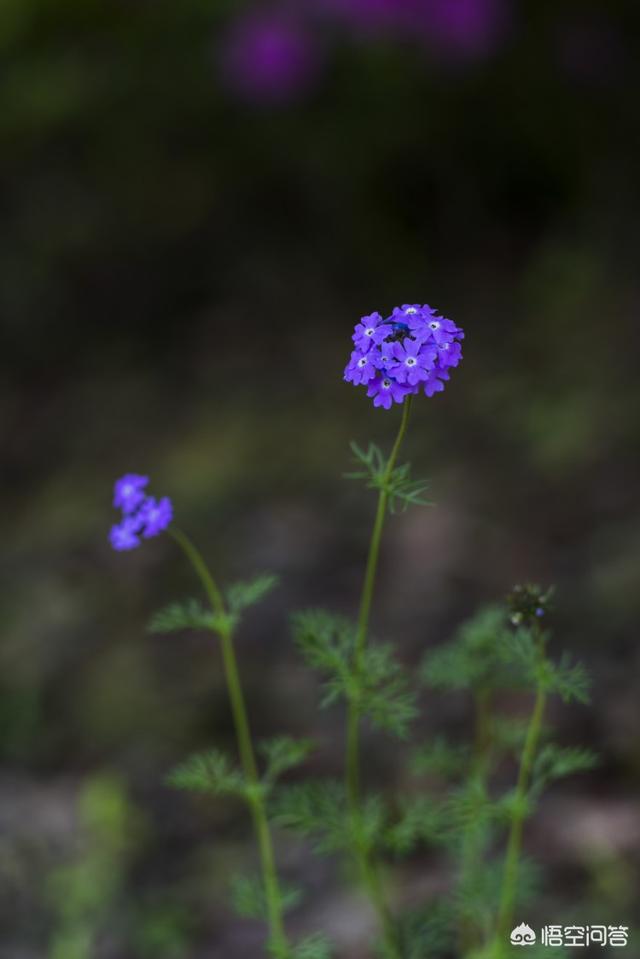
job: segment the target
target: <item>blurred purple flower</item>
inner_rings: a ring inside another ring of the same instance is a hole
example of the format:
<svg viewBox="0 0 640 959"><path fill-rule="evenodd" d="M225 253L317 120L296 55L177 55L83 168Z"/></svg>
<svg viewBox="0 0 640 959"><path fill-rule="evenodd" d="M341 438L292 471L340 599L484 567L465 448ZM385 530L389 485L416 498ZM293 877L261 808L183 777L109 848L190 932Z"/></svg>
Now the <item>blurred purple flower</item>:
<svg viewBox="0 0 640 959"><path fill-rule="evenodd" d="M143 501L145 497L143 490L149 481L148 477L136 474L126 474L115 482L113 503L114 507L119 508L126 514L131 514Z"/></svg>
<svg viewBox="0 0 640 959"><path fill-rule="evenodd" d="M283 10L274 9L255 11L238 18L227 35L222 53L223 70L230 85L236 92L253 101L269 103L287 102L306 91L316 76L319 63L319 54L317 46L311 33L298 18Z"/></svg>
<svg viewBox="0 0 640 959"><path fill-rule="evenodd" d="M142 533L145 538L156 536L168 528L173 518L173 509L171 501L168 497L164 497L158 501L153 497L148 497L142 505L138 514L143 525Z"/></svg>
<svg viewBox="0 0 640 959"><path fill-rule="evenodd" d="M158 535L168 528L173 518L173 508L169 497L164 497L158 501L153 496L146 496L142 491L149 481L147 477L136 474L126 474L115 482L114 506L121 509L123 516L121 522L112 527L109 534L109 539L113 548L118 551L127 551L140 546L140 536L147 538Z"/></svg>
<svg viewBox="0 0 640 959"><path fill-rule="evenodd" d="M140 545L139 533L141 524L138 517L125 517L121 523L113 526L110 531L109 538L113 549L117 551L127 551L135 548Z"/></svg>

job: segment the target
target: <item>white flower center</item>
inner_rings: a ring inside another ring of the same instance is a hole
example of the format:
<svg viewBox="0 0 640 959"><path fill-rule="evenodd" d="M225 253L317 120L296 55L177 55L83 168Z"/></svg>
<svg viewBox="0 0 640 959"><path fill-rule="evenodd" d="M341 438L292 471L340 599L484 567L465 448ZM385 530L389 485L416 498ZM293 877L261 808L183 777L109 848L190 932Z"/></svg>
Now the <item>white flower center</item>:
<svg viewBox="0 0 640 959"><path fill-rule="evenodd" d="M416 358L412 356L410 356L406 358L405 363L407 366L414 366L416 363Z"/></svg>
<svg viewBox="0 0 640 959"><path fill-rule="evenodd" d="M406 311L407 316L408 315L413 315L417 313L417 309L413 307L409 307Z"/></svg>
<svg viewBox="0 0 640 959"><path fill-rule="evenodd" d="M365 330L365 334L368 338L369 337L373 336L375 329L374 327L369 327Z"/></svg>
<svg viewBox="0 0 640 959"><path fill-rule="evenodd" d="M391 385L391 380L387 378L385 378L382 382L382 387L385 389L389 389Z"/></svg>
<svg viewBox="0 0 640 959"><path fill-rule="evenodd" d="M431 321L429 324L430 329L435 330L436 330L440 327L439 323L435 321Z"/></svg>
<svg viewBox="0 0 640 959"><path fill-rule="evenodd" d="M367 361L366 357L362 357L358 360L357 364L359 368L363 368L367 363Z"/></svg>

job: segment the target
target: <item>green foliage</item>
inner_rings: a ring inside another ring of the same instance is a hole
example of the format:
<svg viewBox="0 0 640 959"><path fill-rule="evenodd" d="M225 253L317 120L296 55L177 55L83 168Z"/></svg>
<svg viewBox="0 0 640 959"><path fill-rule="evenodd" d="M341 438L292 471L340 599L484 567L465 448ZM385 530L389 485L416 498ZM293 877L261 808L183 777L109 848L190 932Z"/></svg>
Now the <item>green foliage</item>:
<svg viewBox="0 0 640 959"><path fill-rule="evenodd" d="M480 689L515 686L522 682L522 662L513 648L514 636L528 632L524 629L514 632L508 623L504 610L501 606L491 605L483 608L473 617L461 626L451 642L428 653L423 662L421 670L422 680L430 687L443 690Z"/></svg>
<svg viewBox="0 0 640 959"><path fill-rule="evenodd" d="M154 614L147 629L152 633L166 633L188 629L221 631L232 627L235 623L235 617L229 615L223 616L216 614L196 599L189 599L181 603L177 602L173 603Z"/></svg>
<svg viewBox="0 0 640 959"><path fill-rule="evenodd" d="M267 899L262 878L257 875L249 875L238 874L231 879L231 895L234 908L238 915L245 918L268 920L269 913ZM282 911L286 912L296 907L301 900L301 891L294 887L285 888L281 886L281 896L280 900Z"/></svg>
<svg viewBox="0 0 640 959"><path fill-rule="evenodd" d="M310 839L315 849L321 854L357 847L361 852L382 844L386 826L387 814L381 797L374 795L363 800L356 823L351 819L343 784L335 781L311 782L281 788L275 796L271 810L273 821L283 827L290 829L299 835Z"/></svg>
<svg viewBox="0 0 640 959"><path fill-rule="evenodd" d="M411 763L413 771L417 774L433 774L446 779L458 778L468 769L472 750L467 745L453 745L449 743L442 737L436 737L431 743L421 746L413 752Z"/></svg>
<svg viewBox="0 0 640 959"><path fill-rule="evenodd" d="M465 931L471 942L487 941L491 938L494 927L496 904L499 900L503 876L503 865L501 861L489 861L485 850L483 855L471 867L463 870L449 900L454 927ZM539 868L529 860L525 858L520 861L518 874L517 907L522 910L538 893L541 887L541 874ZM465 951L465 959L470 955L485 955L481 950L477 952ZM497 959L489 949L487 956Z"/></svg>
<svg viewBox="0 0 640 959"><path fill-rule="evenodd" d="M498 660L502 667L511 670L513 674L519 676L524 684L532 687L536 685L541 659L541 652L544 648L545 636L538 632L526 626L520 626L515 629L509 628L501 635L497 648Z"/></svg>
<svg viewBox="0 0 640 959"><path fill-rule="evenodd" d="M384 801L380 795L372 795L365 798L362 802L357 822L348 824L353 831L352 838L362 851L371 851L383 845L383 838L386 827L388 816Z"/></svg>
<svg viewBox="0 0 640 959"><path fill-rule="evenodd" d="M574 701L587 705L590 701L590 690L591 682L588 672L582 663L572 663L569 654L563 654L557 664L546 659L540 668L540 680L547 692L558 695L566 704Z"/></svg>
<svg viewBox="0 0 640 959"><path fill-rule="evenodd" d="M373 725L404 738L409 724L416 714L415 695L409 687L404 669L395 659L392 646L388 644L371 645L364 650L360 669L356 672L352 662L355 643L355 628L349 620L322 610L309 610L295 614L292 621L295 641L307 663L324 675L322 707L330 706L339 699L358 702L360 714L368 716Z"/></svg>
<svg viewBox="0 0 640 959"><path fill-rule="evenodd" d="M52 913L53 926L48 954L51 959L91 959L95 954L97 940L108 923L109 912L120 893L125 880L127 861L135 846L137 814L132 808L119 781L109 776L96 776L88 781L79 795L77 833L79 852L77 857L56 869L47 876L46 890Z"/></svg>
<svg viewBox="0 0 640 959"><path fill-rule="evenodd" d="M452 791L447 802L447 816L450 829L453 835L457 833L464 834L471 830L477 833L488 829L499 815L499 805L490 798L483 782L475 778L471 778L468 782Z"/></svg>
<svg viewBox="0 0 640 959"><path fill-rule="evenodd" d="M534 808L531 794L521 794L516 787L504 793L496 805L496 812L499 819L506 825L507 825L515 819L524 820L532 815Z"/></svg>
<svg viewBox="0 0 640 959"><path fill-rule="evenodd" d="M183 763L177 766L167 777L167 783L176 788L199 792L207 792L217 795L231 795L248 797L249 787L242 773L231 765L227 757L220 750L213 749L206 752L196 754L190 757Z"/></svg>
<svg viewBox="0 0 640 959"><path fill-rule="evenodd" d="M598 756L589 749L577 747L562 747L554 743L548 743L540 751L535 761L533 769L531 791L533 795L538 795L547 784L555 780L595 768L599 762Z"/></svg>
<svg viewBox="0 0 640 959"><path fill-rule="evenodd" d="M226 592L227 605L232 614L238 614L247 608L257 603L273 589L278 584L278 577L272 574L264 573L247 582L239 582L231 585Z"/></svg>
<svg viewBox="0 0 640 959"><path fill-rule="evenodd" d="M270 574L263 574L250 581L233 584L227 591L226 596L229 611L223 614L214 612L195 598L173 603L155 613L149 624L148 629L150 633L166 633L188 629L207 630L218 632L229 632L236 626L242 611L256 603L276 585L277 577Z"/></svg>
<svg viewBox="0 0 640 959"><path fill-rule="evenodd" d="M437 899L430 902L427 906L417 910L413 910L402 917L399 927L402 954L405 959L440 959L449 953L454 944L455 916L449 901Z"/></svg>
<svg viewBox="0 0 640 959"><path fill-rule="evenodd" d="M275 794L271 809L274 822L312 840L314 847L318 852L325 853L347 848L350 844L348 824L348 815L345 791L343 785L335 780L315 782L311 781L282 788Z"/></svg>
<svg viewBox="0 0 640 959"><path fill-rule="evenodd" d="M292 952L292 959L331 959L332 951L329 940L321 934L316 934L306 938L294 946Z"/></svg>
<svg viewBox="0 0 640 959"><path fill-rule="evenodd" d="M191 912L184 903L173 902L156 892L149 903L135 903L132 907L133 917L131 933L133 954L141 959L182 959L189 950L189 943L192 921Z"/></svg>
<svg viewBox="0 0 640 959"><path fill-rule="evenodd" d="M446 804L426 796L420 796L403 802L396 819L386 830L383 839L386 848L398 855L405 855L411 852L421 843L432 844L441 844L446 841L450 828L450 821Z"/></svg>
<svg viewBox="0 0 640 959"><path fill-rule="evenodd" d="M411 481L409 463L396 467L387 476L388 462L381 450L371 442L366 452L353 441L350 445L354 456L354 460L364 468L344 474L345 478L364 481L367 488L385 491L388 497L389 508L392 513L405 510L412 505L434 505L423 497L429 485L425 480Z"/></svg>
<svg viewBox="0 0 640 959"><path fill-rule="evenodd" d="M264 784L269 788L273 786L278 778L287 771L301 764L314 748L314 743L310 740L297 740L291 737L282 736L262 742L258 748L265 758L266 768L263 779Z"/></svg>
<svg viewBox="0 0 640 959"><path fill-rule="evenodd" d="M351 666L351 659L355 642L355 630L353 624L346 618L331 614L323 610L307 610L293 614L292 621L294 640L308 665L326 676L321 704L324 707L334 703L341 695L352 696L354 689Z"/></svg>
<svg viewBox="0 0 640 959"><path fill-rule="evenodd" d="M521 753L526 739L529 722L529 717L499 716L492 716L491 732L492 744L495 751L501 753L519 757Z"/></svg>
<svg viewBox="0 0 640 959"><path fill-rule="evenodd" d="M401 738L406 737L409 725L417 714L415 694L409 687L405 671L395 658L393 648L390 644L376 644L368 647L364 653L361 674L355 679L361 714L367 715L374 726L387 731Z"/></svg>

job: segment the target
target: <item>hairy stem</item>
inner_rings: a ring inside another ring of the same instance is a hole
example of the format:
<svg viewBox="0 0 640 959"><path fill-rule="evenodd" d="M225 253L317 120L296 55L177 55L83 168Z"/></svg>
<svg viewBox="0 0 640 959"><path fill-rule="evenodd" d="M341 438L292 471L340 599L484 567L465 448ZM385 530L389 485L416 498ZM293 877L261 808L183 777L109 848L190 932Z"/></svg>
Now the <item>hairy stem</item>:
<svg viewBox="0 0 640 959"><path fill-rule="evenodd" d="M546 690L539 679L533 709L530 718L520 763L514 804L506 852L496 930L496 942L494 952L497 958L503 954L506 940L511 930L517 892L519 863L522 846L523 830L526 814L525 807L536 753L541 734L546 702ZM539 638L539 655L542 662L544 654L543 638Z"/></svg>
<svg viewBox="0 0 640 959"><path fill-rule="evenodd" d="M362 821L360 777L360 726L361 716L360 703L353 697L348 705L346 756L346 784L349 807L357 841L356 848L362 877L379 917L388 954L393 959L400 959L400 950L397 934L385 897L377 865L365 843L360 841ZM388 503L388 487L408 425L412 399L409 395L403 404L402 417L397 436L387 463L379 495L369 548L359 610L353 662L354 673L357 679L362 672L364 655L366 648L370 615L377 571L381 540Z"/></svg>
<svg viewBox="0 0 640 959"><path fill-rule="evenodd" d="M252 788L249 802L259 849L267 909L269 930L269 950L278 959L287 959L291 953L284 926L282 910L282 898L277 874L271 833L261 789L245 701L240 679L233 639L233 628L230 622L218 630L221 646L226 682L233 716L239 754L246 779ZM184 533L174 527L170 532L189 560L201 583L213 610L223 621L227 623L227 611L223 596L214 579L201 553Z"/></svg>

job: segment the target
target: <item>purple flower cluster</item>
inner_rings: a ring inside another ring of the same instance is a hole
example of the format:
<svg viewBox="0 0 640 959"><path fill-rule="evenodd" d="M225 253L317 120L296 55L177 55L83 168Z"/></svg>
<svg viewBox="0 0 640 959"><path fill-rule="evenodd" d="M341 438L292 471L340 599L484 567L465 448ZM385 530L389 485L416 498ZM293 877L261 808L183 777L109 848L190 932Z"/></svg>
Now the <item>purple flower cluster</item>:
<svg viewBox="0 0 640 959"><path fill-rule="evenodd" d="M389 409L393 403L402 403L407 395L423 391L428 398L444 389L444 381L449 380L449 370L458 365L462 356L460 341L464 338L464 332L451 321L440 316L429 305L410 304L394 308L392 315L385 319L377 312L364 317L356 326L353 336L355 347L344 373L346 382L367 386L367 395L374 399L374 405Z"/></svg>
<svg viewBox="0 0 640 959"><path fill-rule="evenodd" d="M148 538L161 534L170 524L173 517L173 506L168 496L157 500L143 492L149 481L148 477L135 474L126 474L115 482L113 505L122 511L122 521L112 527L109 536L112 547L119 552L134 549L140 545L140 537Z"/></svg>

